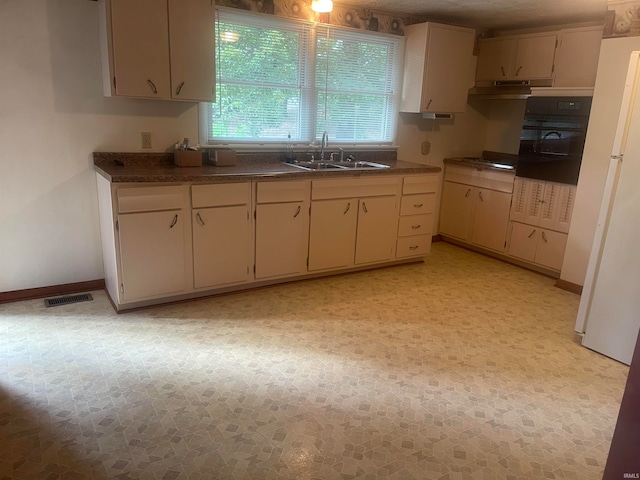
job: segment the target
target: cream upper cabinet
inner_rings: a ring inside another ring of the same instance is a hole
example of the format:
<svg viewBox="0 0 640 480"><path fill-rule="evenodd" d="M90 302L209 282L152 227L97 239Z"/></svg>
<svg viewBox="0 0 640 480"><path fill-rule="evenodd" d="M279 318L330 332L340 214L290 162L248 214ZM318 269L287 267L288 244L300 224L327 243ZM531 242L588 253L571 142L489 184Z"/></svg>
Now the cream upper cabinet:
<svg viewBox="0 0 640 480"><path fill-rule="evenodd" d="M104 93L108 96L118 96L199 101L213 101L215 97L214 20L214 9L212 0L116 0L99 0Z"/></svg>
<svg viewBox="0 0 640 480"><path fill-rule="evenodd" d="M422 112L445 113L452 113L465 111L471 72L471 67L476 30L428 22L405 27L405 35L406 39L403 89L400 111L418 113Z"/></svg>
<svg viewBox="0 0 640 480"><path fill-rule="evenodd" d="M498 37L479 40L479 51L476 70L476 80L505 80L511 78L513 66L513 55L515 50L516 40L513 38L502 38Z"/></svg>
<svg viewBox="0 0 640 480"><path fill-rule="evenodd" d="M555 51L556 53L557 36L555 32L520 35L512 37L495 37L480 40L476 76L476 81L515 80L528 80L549 79L553 78Z"/></svg>
<svg viewBox="0 0 640 480"><path fill-rule="evenodd" d="M563 29L559 36L560 40L555 63L555 75L553 83L553 87L594 87L603 32L603 26Z"/></svg>
<svg viewBox="0 0 640 480"><path fill-rule="evenodd" d="M215 19L213 0L169 0L168 4L169 12L169 25L171 80L171 98L180 100L203 101L215 101L215 57L214 53L215 33L214 29Z"/></svg>

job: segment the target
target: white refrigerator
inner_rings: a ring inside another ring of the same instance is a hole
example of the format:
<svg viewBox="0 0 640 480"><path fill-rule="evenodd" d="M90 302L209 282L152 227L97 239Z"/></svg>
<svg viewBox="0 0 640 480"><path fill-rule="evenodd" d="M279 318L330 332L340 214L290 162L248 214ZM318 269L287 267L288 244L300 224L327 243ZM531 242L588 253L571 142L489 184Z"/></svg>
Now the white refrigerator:
<svg viewBox="0 0 640 480"><path fill-rule="evenodd" d="M622 101L620 107L603 198L581 298L575 330L584 333L582 343L587 347L628 365L631 361L640 325L640 51L631 53Z"/></svg>

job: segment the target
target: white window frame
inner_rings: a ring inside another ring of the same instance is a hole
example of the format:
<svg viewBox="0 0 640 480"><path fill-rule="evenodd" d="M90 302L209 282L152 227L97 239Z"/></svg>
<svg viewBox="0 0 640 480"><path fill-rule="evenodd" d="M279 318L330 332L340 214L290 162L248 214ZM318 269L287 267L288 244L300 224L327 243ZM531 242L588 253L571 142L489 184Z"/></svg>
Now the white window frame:
<svg viewBox="0 0 640 480"><path fill-rule="evenodd" d="M316 92L315 68L316 54L316 35L318 31L331 33L337 31L351 37L359 35L377 37L376 40L387 39L396 45L395 71L391 72L392 91L391 100L392 104L390 116L387 120L388 130L391 134L391 138L387 140L375 141L340 141L336 139L330 138L331 144L347 147L355 147L363 149L395 148L402 83L401 79L404 44L404 37L393 35L285 18L264 14L223 7L215 7L220 12L230 12L239 16L260 16L260 23L273 23L274 27L285 22L300 25L309 29L310 36L308 57L305 62L307 70L312 72L307 79L306 93L311 102L310 108L307 113L309 117L307 128L309 134L308 138L290 142L286 140L259 140L255 141L222 139L209 138L208 132L211 103L199 103L199 136L200 144L206 146L231 146L237 150L264 150L280 151L290 145L296 148L318 145L320 138L315 138L316 126Z"/></svg>

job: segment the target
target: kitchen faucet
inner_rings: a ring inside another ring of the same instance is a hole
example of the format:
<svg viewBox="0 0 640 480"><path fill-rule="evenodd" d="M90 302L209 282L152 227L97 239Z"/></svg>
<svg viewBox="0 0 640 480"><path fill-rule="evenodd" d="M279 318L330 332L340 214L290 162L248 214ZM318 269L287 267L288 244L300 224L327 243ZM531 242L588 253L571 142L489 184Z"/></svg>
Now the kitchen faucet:
<svg viewBox="0 0 640 480"><path fill-rule="evenodd" d="M320 160L320 161L324 161L324 149L329 146L328 145L328 134L325 130L322 135L321 143Z"/></svg>

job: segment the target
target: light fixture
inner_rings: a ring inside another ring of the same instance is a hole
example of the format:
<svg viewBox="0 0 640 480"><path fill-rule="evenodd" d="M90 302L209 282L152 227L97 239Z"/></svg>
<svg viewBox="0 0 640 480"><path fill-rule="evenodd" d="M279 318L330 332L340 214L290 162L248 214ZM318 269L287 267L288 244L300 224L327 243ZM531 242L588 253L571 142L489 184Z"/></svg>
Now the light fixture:
<svg viewBox="0 0 640 480"><path fill-rule="evenodd" d="M331 0L312 0L312 2L311 9L316 12L321 13L327 13L332 11L333 7L333 1Z"/></svg>

